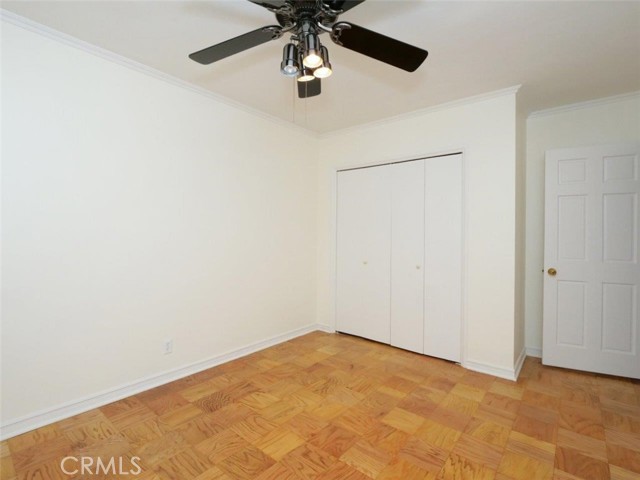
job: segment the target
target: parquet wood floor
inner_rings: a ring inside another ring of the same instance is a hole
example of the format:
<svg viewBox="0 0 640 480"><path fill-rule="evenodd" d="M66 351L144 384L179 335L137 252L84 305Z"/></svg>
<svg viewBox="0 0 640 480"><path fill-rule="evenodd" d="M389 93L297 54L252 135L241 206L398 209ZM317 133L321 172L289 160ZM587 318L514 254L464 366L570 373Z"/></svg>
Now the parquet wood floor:
<svg viewBox="0 0 640 480"><path fill-rule="evenodd" d="M349 336L316 332L135 396L1 442L1 478L5 480L127 478L146 480L188 479L205 480L266 480L473 479L631 480L640 478L640 382L542 366L539 360L528 358L517 383L472 372L450 363ZM65 475L59 461L69 455L108 459L115 456L131 467L133 456L139 457L142 473L136 476Z"/></svg>

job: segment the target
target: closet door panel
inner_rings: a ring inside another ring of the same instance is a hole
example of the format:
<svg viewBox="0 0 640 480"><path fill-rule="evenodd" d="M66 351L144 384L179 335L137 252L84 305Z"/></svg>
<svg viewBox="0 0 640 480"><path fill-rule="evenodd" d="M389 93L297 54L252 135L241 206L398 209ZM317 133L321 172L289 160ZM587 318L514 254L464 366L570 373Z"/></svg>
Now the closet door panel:
<svg viewBox="0 0 640 480"><path fill-rule="evenodd" d="M391 345L416 352L424 353L424 236L424 161L412 161L391 165L391 225Z"/></svg>
<svg viewBox="0 0 640 480"><path fill-rule="evenodd" d="M391 183L389 166L378 167L339 172L337 178L337 312L337 330L385 343L390 343L390 286L391 224Z"/></svg>
<svg viewBox="0 0 640 480"><path fill-rule="evenodd" d="M425 306L424 353L430 355L454 361L460 361L461 356L462 249L462 155L432 158L425 160Z"/></svg>

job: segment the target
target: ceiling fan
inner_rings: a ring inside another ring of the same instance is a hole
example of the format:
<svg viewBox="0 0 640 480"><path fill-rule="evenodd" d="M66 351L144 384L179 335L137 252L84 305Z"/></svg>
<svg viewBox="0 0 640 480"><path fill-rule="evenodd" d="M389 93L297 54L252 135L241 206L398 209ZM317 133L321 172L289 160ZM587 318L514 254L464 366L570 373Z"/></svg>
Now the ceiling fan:
<svg viewBox="0 0 640 480"><path fill-rule="evenodd" d="M297 78L299 98L312 97L321 94L321 79L329 77L332 72L328 49L321 44L319 36L324 33L329 33L332 41L336 44L409 72L415 71L424 61L428 55L427 51L348 22L338 21L340 15L364 2L366 0L248 0L251 2L265 8L275 14L278 25L266 26L188 55L192 60L205 65L212 63L291 33L291 40L284 47L281 71L285 76Z"/></svg>

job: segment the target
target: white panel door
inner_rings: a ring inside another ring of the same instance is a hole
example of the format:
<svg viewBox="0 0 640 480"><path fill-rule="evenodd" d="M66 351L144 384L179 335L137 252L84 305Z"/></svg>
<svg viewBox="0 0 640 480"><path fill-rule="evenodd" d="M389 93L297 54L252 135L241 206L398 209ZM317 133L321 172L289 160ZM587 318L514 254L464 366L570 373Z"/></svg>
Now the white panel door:
<svg viewBox="0 0 640 480"><path fill-rule="evenodd" d="M424 160L419 160L391 165L391 240L391 345L420 353L424 353L424 218Z"/></svg>
<svg viewBox="0 0 640 480"><path fill-rule="evenodd" d="M389 166L377 167L338 172L337 179L337 295L336 315L338 331L364 337L384 343L390 343L391 249L391 179Z"/></svg>
<svg viewBox="0 0 640 480"><path fill-rule="evenodd" d="M543 364L609 374L640 378L640 330L638 311L640 268L638 256L640 215L639 200L640 189L638 145L613 146L554 150L546 153L545 231L543 350Z"/></svg>
<svg viewBox="0 0 640 480"><path fill-rule="evenodd" d="M462 154L425 159L425 267L424 271L425 285L425 300L424 354L459 362L461 358L462 252L463 199L462 190Z"/></svg>

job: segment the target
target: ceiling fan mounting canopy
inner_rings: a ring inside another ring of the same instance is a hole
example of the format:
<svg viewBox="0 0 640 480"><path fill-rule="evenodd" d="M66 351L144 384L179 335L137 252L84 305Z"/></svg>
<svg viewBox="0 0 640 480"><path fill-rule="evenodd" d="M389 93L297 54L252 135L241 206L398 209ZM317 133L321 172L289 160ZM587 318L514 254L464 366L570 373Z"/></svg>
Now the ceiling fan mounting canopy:
<svg viewBox="0 0 640 480"><path fill-rule="evenodd" d="M284 47L281 70L284 75L297 78L299 98L306 98L321 94L321 79L329 76L332 72L328 49L320 43L319 36L327 32L335 44L409 72L415 71L429 55L427 51L348 22L338 21L340 15L364 2L366 0L248 0L275 14L278 25L266 26L188 55L193 61L207 65L267 42L281 38L286 32L291 34L290 42Z"/></svg>

